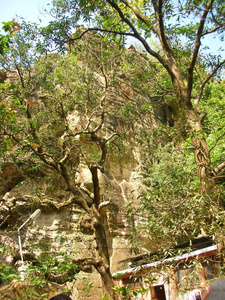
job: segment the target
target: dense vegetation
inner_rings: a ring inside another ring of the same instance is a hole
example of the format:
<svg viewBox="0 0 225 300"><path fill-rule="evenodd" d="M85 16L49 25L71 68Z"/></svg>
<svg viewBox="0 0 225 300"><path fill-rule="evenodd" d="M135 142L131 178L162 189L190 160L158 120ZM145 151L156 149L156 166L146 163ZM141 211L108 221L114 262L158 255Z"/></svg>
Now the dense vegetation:
<svg viewBox="0 0 225 300"><path fill-rule="evenodd" d="M24 171L38 174L46 166L51 169L54 175L63 179L72 196L64 205L76 204L84 210L90 221L89 231L96 237L92 247L93 260L89 262L101 275L104 295L115 297L110 269L110 258L107 243L107 216L105 208L111 203L102 200L98 172L104 173L109 165L109 160L123 159L131 148L138 147L141 153L144 190L140 190L139 207L130 202L126 208L133 233L131 240L133 248L147 247L150 239L161 241L161 246L180 242L204 233L209 235L222 232L224 227L225 177L225 151L224 147L225 125L225 84L222 70L225 62L220 55L211 55L209 48L201 52L201 42L206 35L217 34L218 39L224 37L224 6L222 1L186 1L182 2L144 1L63 1L53 1L52 13L57 19L44 29L32 24L10 22L4 29L10 34L1 36L1 66L7 70L16 69L19 75L17 83L9 84L3 80L1 84L0 129L2 168L8 163L15 163ZM84 163L92 175L92 187L90 192L79 184L79 167ZM124 48L125 39L131 37L139 41L138 50ZM74 110L78 113L79 123L72 119ZM85 20L85 29L79 25ZM47 55L52 49L56 52ZM171 240L164 239L168 234ZM153 37L159 39L155 44Z"/></svg>

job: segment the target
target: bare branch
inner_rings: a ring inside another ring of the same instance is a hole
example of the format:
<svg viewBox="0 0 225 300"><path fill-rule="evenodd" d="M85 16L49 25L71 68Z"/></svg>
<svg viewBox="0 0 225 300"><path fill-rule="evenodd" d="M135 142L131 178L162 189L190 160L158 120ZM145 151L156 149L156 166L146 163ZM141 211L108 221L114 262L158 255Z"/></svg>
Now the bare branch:
<svg viewBox="0 0 225 300"><path fill-rule="evenodd" d="M81 184L80 189L86 194L87 194L90 199L94 200L94 198L93 193L92 193L86 188L84 184Z"/></svg>
<svg viewBox="0 0 225 300"><path fill-rule="evenodd" d="M59 163L60 165L66 163L66 162L68 159L70 154L70 150L68 149L67 149L64 156L60 161Z"/></svg>
<svg viewBox="0 0 225 300"><path fill-rule="evenodd" d="M61 209L72 204L74 204L74 198L75 200L74 196L72 196L68 199L70 200L64 201L64 202L59 204L56 206L59 211Z"/></svg>
<svg viewBox="0 0 225 300"><path fill-rule="evenodd" d="M105 140L105 144L106 143L112 139L116 136L120 136L120 134L118 133L113 133L110 137Z"/></svg>
<svg viewBox="0 0 225 300"><path fill-rule="evenodd" d="M97 110L96 110L92 112L90 116L87 124L83 132L80 132L76 134L78 135L82 133L90 133L88 130L89 127L91 123L91 118L92 120L93 115L97 113Z"/></svg>
<svg viewBox="0 0 225 300"><path fill-rule="evenodd" d="M89 28L87 29L81 33L78 37L74 37L68 36L68 39L71 41L80 40L84 35L90 31L102 32L116 34L124 36L130 36L135 37L134 34L126 32L121 32L113 30L97 28Z"/></svg>
<svg viewBox="0 0 225 300"><path fill-rule="evenodd" d="M213 21L217 24L221 26L225 26L225 23L219 23L215 16L214 15L212 10L211 9L211 14Z"/></svg>

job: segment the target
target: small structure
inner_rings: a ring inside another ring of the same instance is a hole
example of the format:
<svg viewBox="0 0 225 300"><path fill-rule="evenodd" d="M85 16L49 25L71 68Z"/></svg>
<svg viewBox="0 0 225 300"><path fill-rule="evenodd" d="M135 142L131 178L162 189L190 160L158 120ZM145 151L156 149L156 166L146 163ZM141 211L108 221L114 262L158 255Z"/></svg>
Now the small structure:
<svg viewBox="0 0 225 300"><path fill-rule="evenodd" d="M218 248L214 241L214 237L202 236L183 244L177 245L163 252L155 252L131 258L129 264L131 268L116 272L112 275L116 283L117 290L132 295L131 299L156 300L195 299L202 299L207 290L208 280L215 278L221 263L221 259L218 253ZM122 296L119 296L119 299L126 299Z"/></svg>

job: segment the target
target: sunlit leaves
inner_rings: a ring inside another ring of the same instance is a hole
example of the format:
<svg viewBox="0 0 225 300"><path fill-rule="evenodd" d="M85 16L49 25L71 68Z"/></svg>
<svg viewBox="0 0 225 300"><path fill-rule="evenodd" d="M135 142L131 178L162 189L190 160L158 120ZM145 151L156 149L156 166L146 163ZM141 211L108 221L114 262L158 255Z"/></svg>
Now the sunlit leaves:
<svg viewBox="0 0 225 300"><path fill-rule="evenodd" d="M140 30L139 33L145 35L145 37L150 36L156 21L153 11L153 1L80 1L72 1L66 0L64 1L56 1L54 2L57 13L56 14L76 17L76 22L83 21L87 24L95 22L100 30L104 30L117 32L119 34L128 34L133 33L133 30L127 22L130 22L135 28ZM165 1L163 7L164 28L168 36L172 35L174 37L179 34L180 41L182 40L182 36L192 40L194 35L193 29L198 26L198 20L207 5L207 1L191 1L179 1L173 2ZM205 30L209 31L217 25L215 24L223 24L224 20L223 16L224 4L219 1L214 3L212 9L213 14L206 20ZM138 17L138 14L142 14L146 18L147 22ZM171 31L171 26L174 27L174 32ZM136 11L140 11L137 14Z"/></svg>
<svg viewBox="0 0 225 300"><path fill-rule="evenodd" d="M20 25L14 20L7 22L2 22L3 25L2 28L5 32L7 34L0 34L0 55L4 55L7 50L9 50L10 43L12 40L13 35L14 37L15 32L16 32L20 29Z"/></svg>
<svg viewBox="0 0 225 300"><path fill-rule="evenodd" d="M225 149L224 145L225 135L225 118L224 114L225 108L225 85L224 80L221 80L208 85L206 90L205 97L206 97L205 101L202 105L207 114L203 124L204 124L205 131L207 134L207 140L209 144L211 151L211 158L214 164L218 164L222 163L225 159Z"/></svg>
<svg viewBox="0 0 225 300"><path fill-rule="evenodd" d="M178 243L199 235L202 228L208 235L219 229L219 223L222 219L219 213L219 209L210 197L200 194L197 175L195 169L193 159L191 162L191 150L180 147L175 148L169 143L164 146L161 144L155 145L154 152L148 154L152 157L152 164L149 169L144 180L146 184L146 189L139 198L140 202L140 206L136 209L131 202L128 211L129 218L135 220L135 234L136 238L132 236L132 245L137 247L139 238L139 245L148 247L149 237L159 243L163 243L164 247ZM215 218L216 222L211 222L211 218ZM170 236L170 239L164 238Z"/></svg>

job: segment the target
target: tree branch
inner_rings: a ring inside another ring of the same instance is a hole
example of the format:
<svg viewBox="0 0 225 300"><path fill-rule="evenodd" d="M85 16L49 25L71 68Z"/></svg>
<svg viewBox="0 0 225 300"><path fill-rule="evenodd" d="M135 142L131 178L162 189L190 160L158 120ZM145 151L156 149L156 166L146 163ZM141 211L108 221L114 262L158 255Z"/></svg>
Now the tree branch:
<svg viewBox="0 0 225 300"><path fill-rule="evenodd" d="M0 228L2 228L2 227L7 221L11 216L9 215L7 215L4 220L0 223Z"/></svg>
<svg viewBox="0 0 225 300"><path fill-rule="evenodd" d="M216 175L220 173L224 168L225 170L225 162L222 163L214 169L214 172Z"/></svg>
<svg viewBox="0 0 225 300"><path fill-rule="evenodd" d="M61 159L59 163L60 165L66 163L66 162L68 159L70 154L70 150L68 148L65 152L65 154L63 158Z"/></svg>
<svg viewBox="0 0 225 300"><path fill-rule="evenodd" d="M214 0L210 0L206 6L204 11L202 14L199 24L195 39L194 48L192 54L192 55L188 69L187 80L187 97L189 102L191 98L192 89L193 85L193 73L194 67L196 63L200 47L201 44L200 41L203 31L207 16L212 5L213 1Z"/></svg>
<svg viewBox="0 0 225 300"><path fill-rule="evenodd" d="M196 99L194 104L197 105L198 105L202 96L203 91L205 86L209 81L216 73L220 67L224 64L225 64L225 59L221 61L212 71L205 79L202 83L200 87L200 91L198 96L197 99Z"/></svg>
<svg viewBox="0 0 225 300"><path fill-rule="evenodd" d="M215 148L219 141L220 140L225 136L225 133L224 133L218 137L215 142L213 146L209 149L209 153Z"/></svg>
<svg viewBox="0 0 225 300"><path fill-rule="evenodd" d="M222 27L224 27L225 25L224 23L223 25L219 25L209 30L208 30L201 34L201 37L206 36L204 35L210 34L214 32L215 32Z"/></svg>
<svg viewBox="0 0 225 300"><path fill-rule="evenodd" d="M130 3L126 0L122 0L121 2L123 3L132 10L135 15L140 21L144 23L148 26L149 26L150 21L147 17L143 15L139 9L135 5Z"/></svg>
<svg viewBox="0 0 225 300"><path fill-rule="evenodd" d="M104 32L109 33L121 35L126 36L130 36L135 37L134 34L126 32L120 32L113 30L97 28L87 28L89 29L84 29L86 30L82 32L78 37L74 37L68 36L68 39L71 41L80 40L84 35L90 31Z"/></svg>
<svg viewBox="0 0 225 300"><path fill-rule="evenodd" d="M173 50L170 44L170 42L166 34L164 29L163 14L162 10L163 2L164 1L160 0L158 2L155 0L153 2L153 4L157 25L158 26L158 30L156 33L159 38L161 42L162 48L163 46L164 54L166 55L167 59L173 59L174 61L174 55Z"/></svg>
<svg viewBox="0 0 225 300"><path fill-rule="evenodd" d="M57 166L57 162L55 160L52 156L52 155L49 154L44 152L39 152L34 149L35 148L30 145L29 146L30 148L33 152L35 154L45 163L50 166L57 170L58 170ZM46 158L50 158L50 160L49 160Z"/></svg>
<svg viewBox="0 0 225 300"><path fill-rule="evenodd" d="M115 2L111 0L106 0L110 5L112 7L116 10L120 17L122 21L126 23L130 28L133 32L133 34L128 34L131 36L132 36L141 42L141 43L149 54L154 57L166 68L167 68L167 66L166 62L162 56L158 53L152 50L149 46L145 39L143 38L142 37L130 21L126 18L121 10ZM117 32L117 34L122 35L126 35L126 34L119 32ZM109 32L111 31L105 30L107 33L107 31ZM100 31L102 31L101 28Z"/></svg>

